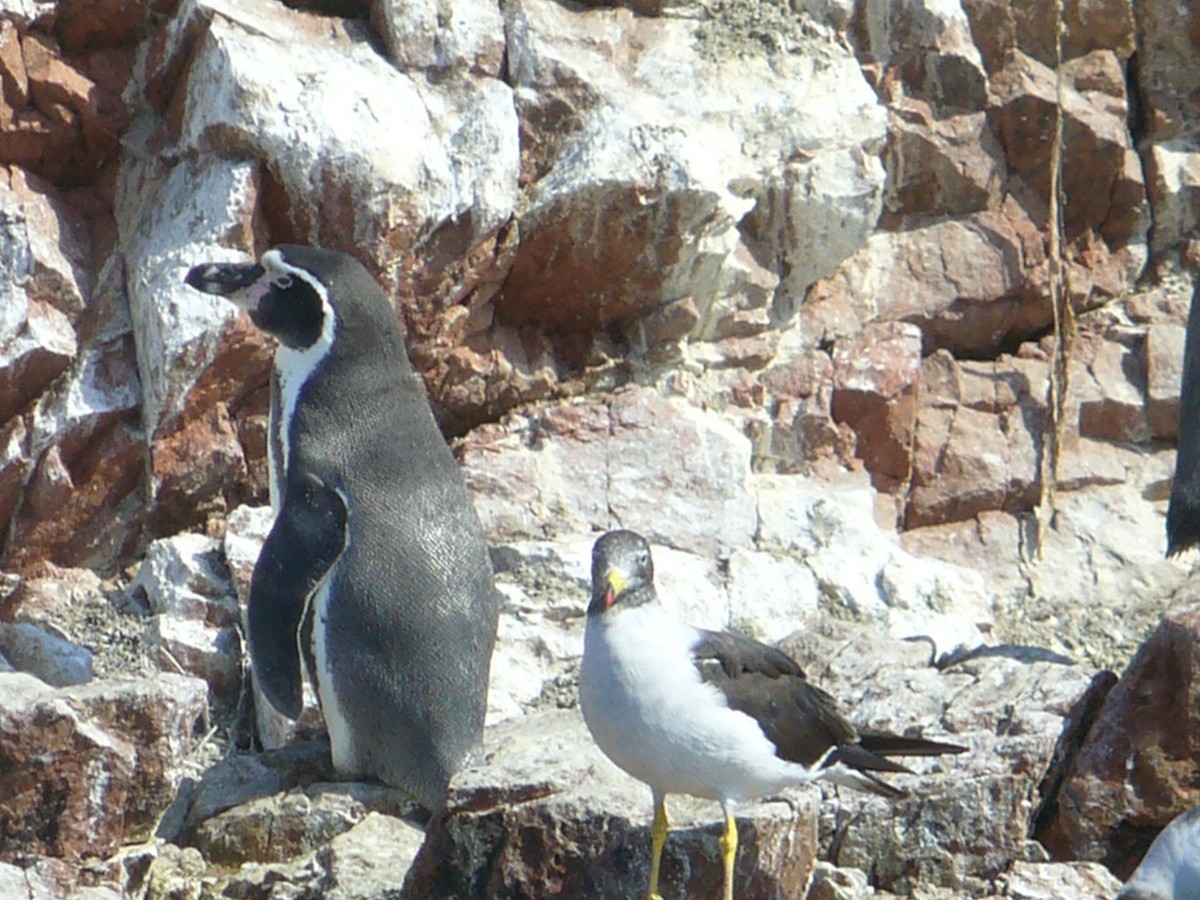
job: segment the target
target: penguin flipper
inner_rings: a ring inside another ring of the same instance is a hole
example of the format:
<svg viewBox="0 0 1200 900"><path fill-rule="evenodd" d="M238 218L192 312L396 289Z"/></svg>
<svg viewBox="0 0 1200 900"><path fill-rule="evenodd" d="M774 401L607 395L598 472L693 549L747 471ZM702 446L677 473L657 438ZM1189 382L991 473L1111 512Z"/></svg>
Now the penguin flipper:
<svg viewBox="0 0 1200 900"><path fill-rule="evenodd" d="M345 549L348 512L343 496L314 475L290 481L279 513L261 551L252 574L247 611L247 624L252 673L264 695L275 708L293 720L298 718L303 709L299 634L312 596Z"/></svg>

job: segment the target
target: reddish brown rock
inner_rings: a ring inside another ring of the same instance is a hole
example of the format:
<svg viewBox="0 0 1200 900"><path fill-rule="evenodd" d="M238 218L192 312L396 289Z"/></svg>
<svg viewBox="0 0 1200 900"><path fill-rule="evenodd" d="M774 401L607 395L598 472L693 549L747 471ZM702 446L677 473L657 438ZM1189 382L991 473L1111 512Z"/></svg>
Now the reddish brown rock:
<svg viewBox="0 0 1200 900"><path fill-rule="evenodd" d="M703 233L719 213L715 197L701 192L672 192L655 185L628 184L593 189L592 196L571 195L528 214L521 224L521 241L508 279L496 300L496 321L509 325L538 324L557 332L588 331L616 326L627 327L653 310L665 287L663 280L681 260L680 232ZM579 239L584 234L604 235L604 240Z"/></svg>
<svg viewBox="0 0 1200 900"><path fill-rule="evenodd" d="M1147 406L1146 411L1152 435L1156 438L1172 440L1178 438L1179 430L1181 378L1186 330L1184 326L1171 322L1151 323L1146 333L1145 343Z"/></svg>
<svg viewBox="0 0 1200 900"><path fill-rule="evenodd" d="M583 900L636 896L645 890L649 853L650 792L605 760L589 737L577 710L556 710L500 724L489 732L486 763L459 775L451 785L445 813L434 819L405 883L405 895L436 900L467 897L516 896L532 898L573 897ZM816 858L815 792L805 792L789 803L749 802L738 808L740 846L735 871L735 894L747 900L802 896ZM722 895L722 869L716 841L722 828L718 806L674 795L667 801L674 828L663 854L662 886L664 895L714 900Z"/></svg>
<svg viewBox="0 0 1200 900"><path fill-rule="evenodd" d="M155 535L165 535L189 528L203 527L209 516L229 510L241 502L263 502L267 483L265 419L274 342L242 315L226 323L213 365L204 371L188 395L183 413L155 436L149 448L155 502L150 521Z"/></svg>
<svg viewBox="0 0 1200 900"><path fill-rule="evenodd" d="M917 418L912 460L912 485L905 514L905 527L911 528L970 518L986 510L1030 510L1037 499L1039 445L1045 422L1044 389L1047 368L1044 363L1008 358L996 363L979 363L960 366L946 354L935 354L924 361L922 383L927 386Z"/></svg>
<svg viewBox="0 0 1200 900"><path fill-rule="evenodd" d="M20 569L46 559L61 565L92 566L105 570L132 551L138 537L138 527L144 514L144 500L141 495L145 446L128 421L119 421L90 433L78 446L52 446L40 457L29 484L27 501L16 515L10 539L5 545L3 559L7 566Z"/></svg>
<svg viewBox="0 0 1200 900"><path fill-rule="evenodd" d="M65 370L76 354L75 334L68 320L57 310L42 303L29 303L15 333L0 345L0 422L6 421L19 411L29 406L51 382ZM6 297L4 302L20 306L25 305L15 298Z"/></svg>
<svg viewBox="0 0 1200 900"><path fill-rule="evenodd" d="M1049 66L1055 65L1056 6L1039 3L1012 3L1007 0L964 0L963 7L970 21L972 34L990 73L1002 67L1013 52L1018 50ZM1096 48L1110 49L1125 60L1133 53L1135 38L1132 0L1068 0L1063 3L1063 59L1071 60Z"/></svg>
<svg viewBox="0 0 1200 900"><path fill-rule="evenodd" d="M1080 859L1104 862L1125 879L1152 839L1180 811L1200 802L1200 759L1196 751L1200 726L1200 596L1193 585L1183 593L1181 603L1166 613L1154 634L1140 649L1105 702L1067 774L1055 807L1036 836L1058 859Z"/></svg>
<svg viewBox="0 0 1200 900"><path fill-rule="evenodd" d="M147 838L174 795L180 779L179 760L191 744L193 730L205 709L205 687L199 680L165 675L152 680L100 682L56 691L25 675L0 675L0 859L11 860L17 853L38 853L73 861L89 856L107 857L124 842Z"/></svg>
<svg viewBox="0 0 1200 900"><path fill-rule="evenodd" d="M0 93L4 104L11 108L21 108L29 102L29 87L25 64L21 51L18 31L12 21L6 18L0 21Z"/></svg>
<svg viewBox="0 0 1200 900"><path fill-rule="evenodd" d="M167 5L162 0L146 3L135 0L65 0L57 5L53 31L63 49L71 53L90 48L110 48L133 45L141 35L141 29L149 15Z"/></svg>
<svg viewBox="0 0 1200 900"><path fill-rule="evenodd" d="M1081 436L1109 440L1136 443L1147 441L1151 435L1146 402L1146 364L1138 348L1085 332L1078 337L1073 355L1071 403L1079 403L1078 431Z"/></svg>
<svg viewBox="0 0 1200 900"><path fill-rule="evenodd" d="M833 364L829 354L814 349L771 367L762 374L761 382L765 390L762 404L771 415L771 421L756 442L756 469L786 473L805 471L818 459L831 458L847 464L854 456L855 435L852 429L835 421L832 413L833 383Z"/></svg>
<svg viewBox="0 0 1200 900"><path fill-rule="evenodd" d="M1181 18L1179 6L1169 0L1149 0L1138 4L1138 55L1137 78L1141 96L1145 104L1144 116L1147 140L1155 142L1177 141L1183 138L1193 138L1198 132L1196 112L1200 109L1200 34L1193 17Z"/></svg>
<svg viewBox="0 0 1200 900"><path fill-rule="evenodd" d="M926 214L961 215L997 206L1004 177L1003 151L988 127L984 112L936 119L923 113L914 100L892 112L885 164L891 174L885 204L889 213L901 215Z"/></svg>
<svg viewBox="0 0 1200 900"><path fill-rule="evenodd" d="M7 107L0 108L0 133L11 132L16 140L3 154L4 160L25 165L52 182L93 183L101 169L117 152L120 138L128 124L128 116L119 95L89 78L74 62L67 60L52 39L31 33L22 37L21 44L32 110L14 111Z"/></svg>
<svg viewBox="0 0 1200 900"><path fill-rule="evenodd" d="M1127 152L1133 148L1123 109L1109 110L1092 103L1073 88L1064 90L1064 157L1074 162L1064 168L1062 188L1067 198L1063 210L1067 239L1073 239L1086 231L1105 232L1111 242L1127 241L1136 235L1114 233L1105 227L1112 218L1133 224L1143 220L1130 206L1141 208L1146 200L1144 186L1131 194L1128 190ZM1004 149L1008 168L1028 185L1044 210L1049 194L1049 170L1055 110L1057 105L1055 74L1050 68L1019 52L990 80L997 104L989 112L989 120ZM1113 206L1116 196L1124 202L1122 207ZM1120 183L1122 190L1113 192Z"/></svg>
<svg viewBox="0 0 1200 900"><path fill-rule="evenodd" d="M855 455L863 461L879 490L891 490L907 479L910 473L912 446L920 397L921 333L916 326L898 322L869 324L856 338L839 341L833 351L833 386L831 410L834 421L848 425L857 435Z"/></svg>
<svg viewBox="0 0 1200 900"><path fill-rule="evenodd" d="M1156 251L1162 251L1180 244L1194 237L1200 218L1200 153L1187 146L1169 145L1155 145L1150 147L1146 155L1146 173L1149 191L1155 214L1155 226L1152 245Z"/></svg>

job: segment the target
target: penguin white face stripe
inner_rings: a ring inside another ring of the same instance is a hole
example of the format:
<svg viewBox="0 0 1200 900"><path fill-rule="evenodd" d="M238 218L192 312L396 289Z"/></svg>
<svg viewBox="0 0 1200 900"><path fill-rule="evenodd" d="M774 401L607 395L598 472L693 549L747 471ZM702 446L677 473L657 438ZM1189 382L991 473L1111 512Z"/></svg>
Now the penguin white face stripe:
<svg viewBox="0 0 1200 900"><path fill-rule="evenodd" d="M277 471L286 477L289 464L290 429L300 390L314 370L330 352L335 338L337 326L336 317L325 286L308 272L285 263L281 251L271 250L263 255L260 262L266 270L264 281L298 278L308 284L319 298L322 306L322 329L318 340L308 348L293 349L281 344L276 351L274 364L280 392L280 445L283 458ZM272 484L272 505L282 502L282 485ZM272 481L276 473L276 467L272 466Z"/></svg>

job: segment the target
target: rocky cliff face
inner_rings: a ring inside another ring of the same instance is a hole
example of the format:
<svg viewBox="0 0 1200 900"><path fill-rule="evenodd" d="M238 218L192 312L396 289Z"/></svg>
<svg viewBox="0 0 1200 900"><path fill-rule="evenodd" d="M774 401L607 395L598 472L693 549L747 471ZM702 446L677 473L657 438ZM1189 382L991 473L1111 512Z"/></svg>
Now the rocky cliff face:
<svg viewBox="0 0 1200 900"><path fill-rule="evenodd" d="M974 751L911 782L925 793L900 807L828 792L748 809L738 876L746 897L976 896L1104 896L1134 865L1156 830L1196 801L1196 602L1189 561L1164 561L1163 517L1174 457L1184 325L1200 248L1200 9L1159 1L1064 2L1059 66L1053 5L1031 0L560 3L553 0L299 0L0 0L0 660L0 766L0 894L16 896L394 896L406 879L408 896L633 895L646 875L648 799L595 753L573 710L589 547L594 532L621 524L653 539L667 596L695 621L782 640L863 725L956 733ZM494 669L490 762L455 785L449 814L421 837L402 798L377 786L333 784L326 764L263 712L256 732L276 752L249 757L253 716L238 628L240 597L266 527L266 383L272 348L245 320L181 283L193 262L254 254L283 241L318 243L355 254L393 297L416 366L473 486L507 600ZM1079 328L1071 353L1056 512L1039 539L1033 523L1050 420L1049 159L1061 108L1065 276ZM685 812L663 876L672 895L708 896L720 881L711 809ZM952 654L981 644L1039 646L972 656Z"/></svg>

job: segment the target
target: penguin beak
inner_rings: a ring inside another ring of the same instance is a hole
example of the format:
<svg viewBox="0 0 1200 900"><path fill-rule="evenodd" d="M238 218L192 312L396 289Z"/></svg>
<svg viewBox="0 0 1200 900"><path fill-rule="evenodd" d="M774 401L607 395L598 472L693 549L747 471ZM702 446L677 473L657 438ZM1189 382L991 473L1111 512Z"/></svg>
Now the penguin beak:
<svg viewBox="0 0 1200 900"><path fill-rule="evenodd" d="M186 284L201 292L226 298L242 306L253 306L259 298L249 296L248 292L265 274L265 268L259 263L207 263L196 266L189 270L184 280Z"/></svg>

